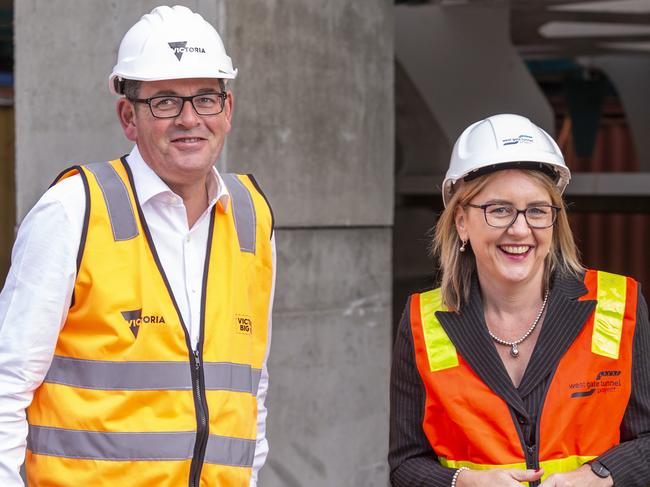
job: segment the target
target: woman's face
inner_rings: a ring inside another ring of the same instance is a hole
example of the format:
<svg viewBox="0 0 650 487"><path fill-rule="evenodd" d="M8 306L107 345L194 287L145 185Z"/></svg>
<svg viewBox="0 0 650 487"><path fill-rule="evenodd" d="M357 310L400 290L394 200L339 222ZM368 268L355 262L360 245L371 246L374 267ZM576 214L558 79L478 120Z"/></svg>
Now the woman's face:
<svg viewBox="0 0 650 487"><path fill-rule="evenodd" d="M462 240L469 240L476 260L477 270L482 283L493 282L502 286L527 283L537 279L541 282L544 270L544 261L550 250L553 234L553 227L542 229L533 229L528 226L523 214L518 214L514 223L506 228L495 228L487 225L482 208L465 207L457 210L455 220L458 233ZM469 203L476 205L483 205L491 203L509 204L520 210L537 205L551 205L552 201L548 191L537 181L521 170L504 170L493 173L484 187Z"/></svg>

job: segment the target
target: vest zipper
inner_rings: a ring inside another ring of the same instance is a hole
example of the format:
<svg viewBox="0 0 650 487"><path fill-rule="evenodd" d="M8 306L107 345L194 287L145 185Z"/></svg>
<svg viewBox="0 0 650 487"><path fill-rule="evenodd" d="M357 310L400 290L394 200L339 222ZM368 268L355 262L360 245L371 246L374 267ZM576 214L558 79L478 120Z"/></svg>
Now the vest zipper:
<svg viewBox="0 0 650 487"><path fill-rule="evenodd" d="M203 342L205 323L206 295L207 279L214 228L216 210L216 206L212 207L203 278L203 290L201 300L201 316L199 340L196 351L192 347L189 333L160 260L139 202L133 179L133 174L124 156L121 160L127 174L131 191L135 197L138 218L141 224L148 244L155 262L175 309L185 336L190 362L190 368L197 425L196 439L189 474L189 487L199 487L202 467L209 435L209 416L207 403L205 399L205 387L204 376L201 364L201 351L203 347Z"/></svg>
<svg viewBox="0 0 650 487"><path fill-rule="evenodd" d="M193 366L191 369L194 394L194 399L197 416L197 431L193 457L190 469L190 487L199 487L201 472L208 440L208 420L207 405L204 399L204 393L205 389L202 369L201 358L199 350L193 350L192 358Z"/></svg>

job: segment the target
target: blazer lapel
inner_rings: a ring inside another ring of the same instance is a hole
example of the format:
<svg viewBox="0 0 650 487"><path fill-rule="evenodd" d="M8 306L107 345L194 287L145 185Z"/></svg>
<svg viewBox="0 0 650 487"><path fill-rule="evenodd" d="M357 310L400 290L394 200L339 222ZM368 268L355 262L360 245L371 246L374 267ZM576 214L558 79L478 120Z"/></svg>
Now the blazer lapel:
<svg viewBox="0 0 650 487"><path fill-rule="evenodd" d="M579 334L588 318L595 308L597 302L593 300L578 301L578 297L585 295L587 290L583 282L577 278L569 276L557 276L552 283L549 298L547 314L543 323L539 338L519 387L519 394L524 397L536 388L539 382L548 378L556 368L558 363Z"/></svg>
<svg viewBox="0 0 650 487"><path fill-rule="evenodd" d="M487 331L487 327L484 320L482 301L477 280L473 279L469 302L465 303L460 313L438 311L436 315L447 334L454 344L458 351L474 371L483 381L489 387L509 405L522 415L528 416L525 407L506 370Z"/></svg>

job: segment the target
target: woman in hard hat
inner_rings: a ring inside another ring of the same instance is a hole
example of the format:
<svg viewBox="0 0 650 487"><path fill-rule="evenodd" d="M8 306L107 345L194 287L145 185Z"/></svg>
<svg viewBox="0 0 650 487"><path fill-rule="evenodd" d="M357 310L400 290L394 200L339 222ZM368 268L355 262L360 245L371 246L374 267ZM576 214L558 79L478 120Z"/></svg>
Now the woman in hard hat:
<svg viewBox="0 0 650 487"><path fill-rule="evenodd" d="M391 430L389 458L392 486L516 486L528 481L530 486L650 486L650 328L647 307L638 284L633 278L582 268L561 195L571 175L553 138L522 116L495 115L468 127L456 141L443 187L445 208L436 227L433 247L442 267L441 287L410 296L396 337L391 382Z"/></svg>

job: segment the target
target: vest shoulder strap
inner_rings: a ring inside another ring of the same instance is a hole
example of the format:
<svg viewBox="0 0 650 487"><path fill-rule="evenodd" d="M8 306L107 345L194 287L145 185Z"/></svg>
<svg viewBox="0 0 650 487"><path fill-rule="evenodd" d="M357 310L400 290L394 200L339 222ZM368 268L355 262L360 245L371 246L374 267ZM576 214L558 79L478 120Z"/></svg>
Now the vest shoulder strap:
<svg viewBox="0 0 650 487"><path fill-rule="evenodd" d="M591 348L593 353L618 360L625 314L628 279L624 276L601 271L597 271L596 284L597 288L596 295L597 303L594 315L594 323Z"/></svg>
<svg viewBox="0 0 650 487"><path fill-rule="evenodd" d="M242 182L236 174L226 173L221 175L230 195L235 226L239 241L241 251L255 254L256 245L257 229L256 212L252 197L248 189Z"/></svg>
<svg viewBox="0 0 650 487"><path fill-rule="evenodd" d="M85 165L84 168L93 174L102 192L107 207L113 235L115 241L123 241L135 238L139 233L135 215L126 185L111 163L107 162L99 162Z"/></svg>
<svg viewBox="0 0 650 487"><path fill-rule="evenodd" d="M437 288L420 294L420 313L422 328L430 369L433 372L448 369L460 365L456 348L442 326L435 313L438 311L447 311L447 308L443 305L441 289Z"/></svg>

